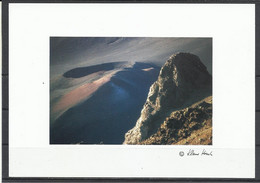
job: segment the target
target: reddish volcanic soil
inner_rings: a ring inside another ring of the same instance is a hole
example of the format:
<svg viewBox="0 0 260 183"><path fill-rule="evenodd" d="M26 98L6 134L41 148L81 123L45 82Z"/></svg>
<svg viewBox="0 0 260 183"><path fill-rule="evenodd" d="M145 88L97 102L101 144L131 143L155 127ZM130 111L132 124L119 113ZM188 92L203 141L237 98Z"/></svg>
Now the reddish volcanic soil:
<svg viewBox="0 0 260 183"><path fill-rule="evenodd" d="M111 74L106 75L103 77L90 83L87 83L69 92L62 97L58 103L54 106L53 111L55 113L60 113L60 115L69 108L75 105L83 100L87 98L96 91L97 91L99 87L110 81L111 77L112 77L113 73L109 73Z"/></svg>
<svg viewBox="0 0 260 183"><path fill-rule="evenodd" d="M67 77L63 76L52 85L53 89L51 94L56 94L52 96L51 106L50 144L98 144L102 143L107 144L122 144L126 132L133 126L139 115L144 103L151 84L157 79L159 71L159 67L144 63L131 63L127 62L115 68L111 66L112 70L102 66L101 70L94 69L95 72L87 67L85 68L74 69L67 73Z"/></svg>
<svg viewBox="0 0 260 183"><path fill-rule="evenodd" d="M55 119L56 119L65 112L65 111L81 102L86 99L88 98L94 93L103 85L108 82L109 82L113 74L117 73L120 70L116 70L92 82L83 84L76 88L70 91L61 97L59 101L55 104L54 105L52 109L52 114L56 116ZM75 85L78 82L81 82L85 80L89 80L90 78L94 78L105 73L105 72L106 71L103 70L93 73L81 78L77 78L69 82L76 82ZM147 72L149 73L155 69L152 67L148 67L141 70Z"/></svg>

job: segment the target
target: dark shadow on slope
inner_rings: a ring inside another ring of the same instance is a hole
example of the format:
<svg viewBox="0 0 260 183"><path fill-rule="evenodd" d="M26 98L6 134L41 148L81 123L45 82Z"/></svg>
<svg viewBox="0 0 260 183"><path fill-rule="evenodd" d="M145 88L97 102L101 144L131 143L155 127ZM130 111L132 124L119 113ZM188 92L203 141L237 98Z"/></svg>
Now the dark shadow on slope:
<svg viewBox="0 0 260 183"><path fill-rule="evenodd" d="M114 69L120 66L120 65L125 62L114 62L110 63L107 63L96 65L85 67L76 68L68 71L62 75L65 77L68 78L78 78L83 77L96 72L103 71L109 71Z"/></svg>
<svg viewBox="0 0 260 183"><path fill-rule="evenodd" d="M125 133L135 125L136 121L140 115L140 112L144 104L151 85L157 78L159 73L159 68L157 67L149 72L142 70L153 66L149 64L140 63L136 63L133 68L128 68L118 73L110 79L111 81L102 86L91 98L72 108L67 111L52 124L50 134L50 144L74 144L78 143L87 144L123 144Z"/></svg>

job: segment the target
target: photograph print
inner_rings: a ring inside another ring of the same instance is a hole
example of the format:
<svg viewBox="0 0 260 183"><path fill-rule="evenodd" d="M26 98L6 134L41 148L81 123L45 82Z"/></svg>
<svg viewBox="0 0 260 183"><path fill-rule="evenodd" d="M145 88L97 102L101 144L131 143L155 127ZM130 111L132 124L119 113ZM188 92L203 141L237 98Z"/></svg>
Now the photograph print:
<svg viewBox="0 0 260 183"><path fill-rule="evenodd" d="M50 144L61 144L126 145L212 145L212 38L187 38L165 37L50 37Z"/></svg>

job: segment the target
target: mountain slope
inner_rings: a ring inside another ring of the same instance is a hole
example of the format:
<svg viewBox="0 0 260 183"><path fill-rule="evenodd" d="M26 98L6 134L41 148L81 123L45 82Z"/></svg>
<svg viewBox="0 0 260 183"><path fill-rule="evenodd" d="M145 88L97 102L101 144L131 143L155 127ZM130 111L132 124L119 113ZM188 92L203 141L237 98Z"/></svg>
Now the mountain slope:
<svg viewBox="0 0 260 183"><path fill-rule="evenodd" d="M212 78L204 64L200 60L198 56L188 53L180 53L173 55L169 58L161 69L157 80L151 87L146 101L141 112L141 114L134 127L125 134L125 139L124 144L139 144L150 137L157 132L158 129L165 120L172 112L188 107L193 104L207 97L212 95Z"/></svg>
<svg viewBox="0 0 260 183"><path fill-rule="evenodd" d="M111 64L94 66L90 68L85 68L75 69L81 72L75 72L75 70L69 71L64 74L65 76L70 78L62 78L66 81L65 79L69 79L71 90L65 91L60 98L56 99L52 104L52 114L57 118L52 120L50 131L50 144L74 144L78 143L85 144L98 144L102 143L107 144L122 144L124 140L124 135L134 124L138 117L140 111L145 100L151 84L158 78L159 68L150 64L144 63L128 63L120 64L120 68L117 63L111 66ZM87 78L100 70L105 71L99 77ZM61 109L63 113L58 116L55 113L56 108ZM77 80L85 78L86 81L82 83ZM73 84L75 79L77 81L75 87ZM53 90L55 90L55 85L54 83Z"/></svg>

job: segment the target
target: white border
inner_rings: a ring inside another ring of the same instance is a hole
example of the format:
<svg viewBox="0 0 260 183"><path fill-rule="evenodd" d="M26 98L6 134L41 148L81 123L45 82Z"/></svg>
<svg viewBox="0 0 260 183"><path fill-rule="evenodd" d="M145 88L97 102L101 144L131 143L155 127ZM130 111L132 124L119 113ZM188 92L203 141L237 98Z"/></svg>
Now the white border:
<svg viewBox="0 0 260 183"><path fill-rule="evenodd" d="M255 26L255 10L254 5L242 5L210 4L204 5L182 4L29 4L11 3L9 7L9 144L9 176L14 177L190 177L233 178L255 178L255 123L254 119L255 101L255 84L254 80L255 64ZM176 37L213 37L213 146L100 146L92 145L70 146L49 146L49 36L93 36ZM200 151L204 148L209 151L213 151L213 157L179 157L179 151L187 152L191 148Z"/></svg>

